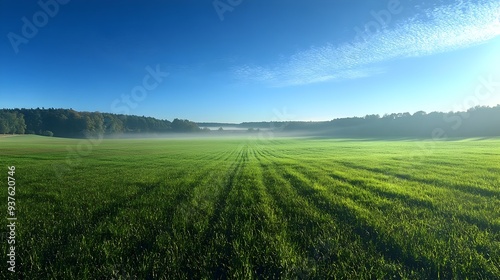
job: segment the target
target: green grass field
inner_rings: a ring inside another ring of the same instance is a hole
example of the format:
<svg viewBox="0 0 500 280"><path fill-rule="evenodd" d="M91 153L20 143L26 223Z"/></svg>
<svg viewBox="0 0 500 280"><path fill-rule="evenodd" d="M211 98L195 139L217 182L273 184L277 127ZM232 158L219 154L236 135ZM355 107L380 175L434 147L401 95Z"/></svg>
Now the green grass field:
<svg viewBox="0 0 500 280"><path fill-rule="evenodd" d="M26 136L0 137L0 177L3 187L0 198L7 211L7 166L16 166L16 273L7 272L7 240L2 238L3 265L0 278L49 279L249 279L253 278L280 279L500 279L500 139L473 139L435 142L410 140L390 141L279 138L266 141L254 139L194 139L186 140L148 139L108 140L92 143L82 140Z"/></svg>

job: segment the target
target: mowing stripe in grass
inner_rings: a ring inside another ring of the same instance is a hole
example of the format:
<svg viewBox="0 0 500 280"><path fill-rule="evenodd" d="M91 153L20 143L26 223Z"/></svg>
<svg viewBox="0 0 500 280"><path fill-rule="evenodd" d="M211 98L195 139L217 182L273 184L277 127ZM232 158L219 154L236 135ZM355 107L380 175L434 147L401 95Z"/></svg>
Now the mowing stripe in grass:
<svg viewBox="0 0 500 280"><path fill-rule="evenodd" d="M293 240L300 240L309 242L298 244L302 252L306 253L305 257L308 261L305 268L299 276L312 277L319 277L328 271L331 273L332 266L340 265L338 270L334 269L331 276L342 277L368 277L375 275L387 276L389 267L401 267L396 263L388 263L388 260L373 251L373 244L365 244L360 242L361 240L356 238L352 239L355 228L353 224L343 222L343 217L333 217L325 214L325 205L318 204L305 193L303 188L299 188L287 179L280 165L271 159L267 159L267 163L262 166L267 172L268 186L281 186L277 189L273 188L270 192L283 210L283 215L288 215L290 233L300 232L303 234L293 236ZM319 239L309 239L318 236L318 231L324 232ZM371 262L371 271L365 270L369 267L363 264ZM405 274L404 270L400 272L400 276ZM345 274L347 270L352 274ZM371 258L377 258L376 262ZM349 264L346 268L346 262Z"/></svg>

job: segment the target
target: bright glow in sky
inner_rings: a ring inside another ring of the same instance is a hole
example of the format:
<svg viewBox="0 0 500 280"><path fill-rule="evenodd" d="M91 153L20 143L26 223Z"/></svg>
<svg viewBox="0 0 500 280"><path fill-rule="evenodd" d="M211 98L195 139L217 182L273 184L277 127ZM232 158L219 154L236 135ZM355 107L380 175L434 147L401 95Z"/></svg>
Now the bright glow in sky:
<svg viewBox="0 0 500 280"><path fill-rule="evenodd" d="M232 8L226 0L219 0L225 5L214 7L213 1L70 1L42 0L46 7L14 1L3 3L0 13L0 34L4 34L0 44L0 108L22 107L71 108L76 110L134 114L170 119L178 117L198 121L236 122L270 120L329 120L334 118L399 112L464 110L475 105L495 105L500 103L500 4L497 0L462 1L448 0L427 2L410 0L358 1L347 0L287 3L283 1L245 0Z"/></svg>

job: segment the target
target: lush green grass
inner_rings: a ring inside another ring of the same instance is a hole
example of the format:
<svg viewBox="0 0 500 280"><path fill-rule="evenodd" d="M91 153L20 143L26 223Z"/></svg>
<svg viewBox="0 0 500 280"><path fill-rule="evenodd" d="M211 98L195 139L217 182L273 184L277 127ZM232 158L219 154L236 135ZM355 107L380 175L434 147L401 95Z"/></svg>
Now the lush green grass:
<svg viewBox="0 0 500 280"><path fill-rule="evenodd" d="M372 141L313 139L277 139L265 141L247 139L135 140L105 140L98 142L28 136L0 137L0 180L5 184L0 199L7 208L7 166L16 165L17 241L17 277L28 279L56 278L61 279L230 278L237 279L260 278L370 279L377 278L442 279L500 279L500 139L476 139L449 141ZM2 239L2 253L6 261L7 242ZM0 279L9 274L5 260Z"/></svg>

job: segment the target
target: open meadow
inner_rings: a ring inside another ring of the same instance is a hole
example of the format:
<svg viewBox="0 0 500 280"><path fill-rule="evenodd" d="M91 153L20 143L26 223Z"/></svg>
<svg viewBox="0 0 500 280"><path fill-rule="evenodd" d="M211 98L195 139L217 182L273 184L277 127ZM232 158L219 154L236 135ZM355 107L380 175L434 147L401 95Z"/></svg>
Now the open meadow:
<svg viewBox="0 0 500 280"><path fill-rule="evenodd" d="M115 139L95 140L69 139L34 136L0 137L0 152L3 211L7 210L8 167L15 166L16 198L16 277L27 279L248 279L256 278L271 279L500 279L500 139L468 139L444 141L400 140L365 140L306 138L245 139ZM1 244L4 267L0 271L0 279L8 279L6 261L10 249L4 237ZM6 237L8 228L3 225L2 234Z"/></svg>

